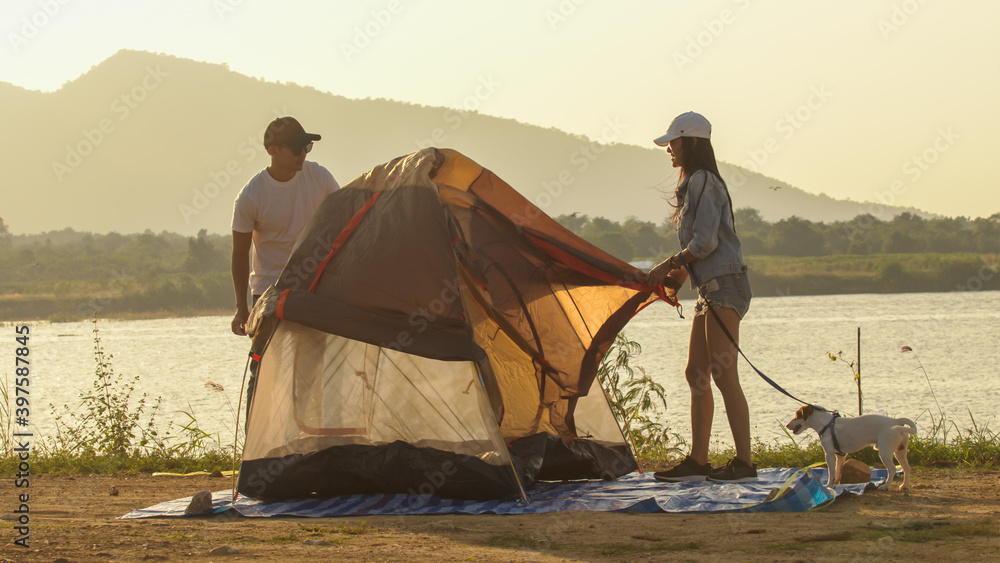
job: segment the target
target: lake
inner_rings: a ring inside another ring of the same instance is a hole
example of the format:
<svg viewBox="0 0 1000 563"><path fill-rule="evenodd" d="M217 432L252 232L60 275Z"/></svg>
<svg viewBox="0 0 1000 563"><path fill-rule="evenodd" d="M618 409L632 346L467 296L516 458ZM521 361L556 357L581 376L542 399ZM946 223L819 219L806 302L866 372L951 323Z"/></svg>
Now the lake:
<svg viewBox="0 0 1000 563"><path fill-rule="evenodd" d="M850 366L826 356L842 350L846 359L855 359L858 326L862 329L861 358L865 412L914 418L922 434L938 411L931 386L944 413L962 428L989 423L994 430L1000 394L996 384L1000 360L1000 292L957 292L922 294L756 297L741 327L741 347L758 368L797 397L848 414L857 414L857 393ZM183 426L190 412L208 433L222 432L223 443L232 443L233 422L249 341L229 333L229 317L199 317L133 321L101 320L98 325L105 352L112 354L115 372L140 379L135 395L162 396L159 421ZM48 404L78 406L80 393L90 391L95 369L92 323L31 323L32 420L41 434L52 434L53 421ZM642 354L633 362L666 387L668 404L661 417L675 431L689 439L689 394L683 375L693 302L685 301L686 321L660 302L641 312L625 329L624 334L642 345ZM791 418L799 404L773 390L740 359L741 380L749 402L754 435L766 441L787 441L780 427ZM731 442L721 398L716 391L715 441L723 445ZM14 330L8 323L8 343L4 365L13 366ZM222 385L224 392L208 388L208 381ZM900 353L903 345L912 347L914 353ZM13 369L4 368L13 386ZM928 379L918 365L917 358L927 370Z"/></svg>

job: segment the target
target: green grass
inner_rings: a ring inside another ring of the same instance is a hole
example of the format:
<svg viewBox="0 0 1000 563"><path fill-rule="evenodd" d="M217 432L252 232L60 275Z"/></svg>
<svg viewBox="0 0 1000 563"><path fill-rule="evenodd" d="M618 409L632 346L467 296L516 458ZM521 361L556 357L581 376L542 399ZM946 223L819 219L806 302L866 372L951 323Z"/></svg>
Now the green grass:
<svg viewBox="0 0 1000 563"><path fill-rule="evenodd" d="M73 453L57 451L32 451L31 468L33 474L76 476L98 474L133 474L159 472L184 473L199 471L231 470L233 462L231 452L209 451L187 455L180 455L153 453L128 456L103 455L92 452ZM0 458L0 474L12 475L16 473L19 460L12 456Z"/></svg>
<svg viewBox="0 0 1000 563"><path fill-rule="evenodd" d="M912 466L932 466L942 462L950 462L962 467L991 468L1000 467L1000 439L993 433L985 433L980 429L963 429L946 443L938 439L923 437L912 437L909 443L908 460ZM825 461L825 453L817 439L810 439L806 444L784 443L765 443L755 438L752 449L752 457L758 468L775 467L802 467ZM869 446L847 456L848 459L856 459L874 467L882 466L878 451ZM714 465L723 465L736 455L732 447L710 452L710 462Z"/></svg>
<svg viewBox="0 0 1000 563"><path fill-rule="evenodd" d="M368 532L368 524L366 521L362 521L356 525L351 525L345 521L336 525L336 532L347 535L362 535Z"/></svg>
<svg viewBox="0 0 1000 563"><path fill-rule="evenodd" d="M786 543L767 546L764 549L776 551L799 551L816 548L816 545L808 543L793 542L795 543Z"/></svg>
<svg viewBox="0 0 1000 563"><path fill-rule="evenodd" d="M55 450L32 451L32 472L36 474L56 475L127 474L162 472L185 473L199 471L231 470L233 463L231 451L207 451L183 455L177 454L153 453L128 456L103 455L92 452L77 453ZM908 459L913 466L930 466L940 462L951 462L961 467L994 469L1000 467L1000 438L988 429L980 428L957 429L946 443L931 437L913 437L910 441ZM798 443L774 441L767 443L755 438L752 451L753 458L758 468L775 467L802 467L826 460L818 440L811 438ZM880 467L881 461L876 450L868 447L849 455L848 459L857 459L871 466ZM736 454L730 447L711 451L710 462L717 466L723 465ZM17 472L18 459L10 454L0 459L0 474L12 475ZM644 468L667 466L680 459L660 459L645 459ZM341 533L352 533L337 529Z"/></svg>
<svg viewBox="0 0 1000 563"><path fill-rule="evenodd" d="M304 525L300 524L297 528L299 530L305 532L310 535L323 535L327 534L334 533L334 529L328 526L324 526Z"/></svg>
<svg viewBox="0 0 1000 563"><path fill-rule="evenodd" d="M945 417L945 421L951 424L951 432L942 433L940 421L922 435L910 437L907 458L913 466L932 465L942 462L950 462L959 466L985 468L1000 468L1000 433L991 430L988 424L980 425L974 419L971 428L960 428ZM789 435L786 442L776 440L766 444L756 437L752 445L752 456L758 467L800 467L825 461L825 454L816 436L797 438ZM857 459L871 466L881 466L881 460L877 450L870 446L849 455L848 459ZM730 448L711 453L712 464L723 464L735 455L735 451Z"/></svg>
<svg viewBox="0 0 1000 563"><path fill-rule="evenodd" d="M280 534L272 536L264 541L281 544L287 544L298 543L302 541L298 534L293 531L284 534Z"/></svg>
<svg viewBox="0 0 1000 563"><path fill-rule="evenodd" d="M794 295L814 295L868 293L895 293L952 291L969 279L976 279L984 265L988 268L996 264L996 255L985 253L959 252L955 253L923 253L852 255L848 254L805 257L750 255L747 259L755 295L772 295L792 288ZM995 276L984 285L983 289L997 289Z"/></svg>
<svg viewBox="0 0 1000 563"><path fill-rule="evenodd" d="M205 538L196 532L180 532L176 533L168 533L162 536L174 542L187 542L196 541L200 542L205 541ZM103 543L103 539L95 543Z"/></svg>

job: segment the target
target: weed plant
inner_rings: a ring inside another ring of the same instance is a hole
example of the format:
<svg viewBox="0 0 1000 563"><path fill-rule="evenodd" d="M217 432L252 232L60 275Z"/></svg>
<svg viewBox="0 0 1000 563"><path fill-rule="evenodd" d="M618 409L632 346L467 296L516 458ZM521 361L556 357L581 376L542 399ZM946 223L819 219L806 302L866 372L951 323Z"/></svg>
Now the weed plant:
<svg viewBox="0 0 1000 563"><path fill-rule="evenodd" d="M50 404L50 408L53 412L56 429L54 449L73 455L93 455L111 457L135 457L139 455L165 452L165 436L161 438L155 424L161 400L158 396L153 403L148 403L149 396L145 393L137 400L132 399L139 377L127 378L122 374L115 372L112 363L113 356L105 351L100 336L96 314L93 319L95 374L90 391L81 393L76 408L66 405L60 410Z"/></svg>
<svg viewBox="0 0 1000 563"><path fill-rule="evenodd" d="M680 452L680 447L685 441L656 418L658 405L666 409L665 389L649 377L642 367L632 367L630 362L641 353L641 346L620 333L608 351L598 371L598 378L608 398L614 415L624 430L626 440L631 446L636 457L641 460L651 460L664 459Z"/></svg>
<svg viewBox="0 0 1000 563"><path fill-rule="evenodd" d="M55 437L33 442L33 472L56 474L100 474L134 472L188 472L200 469L229 469L232 464L232 447L227 448L199 428L193 416L187 412L190 421L180 429L180 435L175 435L172 423L161 431L156 426L162 397L151 399L147 393L135 398L139 377L127 377L115 371L112 364L113 355L104 350L96 316L93 321L95 373L91 388L79 394L79 404L59 407L50 404L55 426ZM12 451L12 422L7 381L4 381L0 397L0 473L11 474L16 473L17 460Z"/></svg>
<svg viewBox="0 0 1000 563"><path fill-rule="evenodd" d="M858 414L859 416L863 415L863 401L862 386L860 370L860 365L853 360L848 360L844 357L842 349L836 356L830 352L826 352L829 359L835 362L839 361L848 366L851 371L852 375L857 387L858 401Z"/></svg>
<svg viewBox="0 0 1000 563"><path fill-rule="evenodd" d="M4 372L0 390L0 459L7 459L13 456L15 444L13 437L13 421L9 391L9 380L7 372Z"/></svg>

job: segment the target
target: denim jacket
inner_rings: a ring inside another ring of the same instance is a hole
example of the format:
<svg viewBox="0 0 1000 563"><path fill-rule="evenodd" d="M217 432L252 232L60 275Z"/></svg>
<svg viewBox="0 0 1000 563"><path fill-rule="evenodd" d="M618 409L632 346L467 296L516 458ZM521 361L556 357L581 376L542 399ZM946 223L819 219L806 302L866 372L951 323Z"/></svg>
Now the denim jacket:
<svg viewBox="0 0 1000 563"><path fill-rule="evenodd" d="M741 249L741 245L734 228L730 201L725 186L716 175L700 169L687 178L677 189L678 203L681 207L678 228L678 236L682 249L686 248L698 259L691 264L694 274L700 284L722 275L747 272Z"/></svg>

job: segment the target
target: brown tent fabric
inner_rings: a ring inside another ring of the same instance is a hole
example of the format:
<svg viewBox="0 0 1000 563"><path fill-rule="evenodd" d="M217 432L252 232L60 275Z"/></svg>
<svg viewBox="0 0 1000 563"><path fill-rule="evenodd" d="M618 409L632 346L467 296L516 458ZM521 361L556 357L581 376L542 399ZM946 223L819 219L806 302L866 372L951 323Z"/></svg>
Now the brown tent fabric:
<svg viewBox="0 0 1000 563"><path fill-rule="evenodd" d="M452 150L429 148L376 167L327 198L303 230L278 282L261 297L247 325L262 356L248 426L238 491L254 498L289 498L310 495L407 492L457 498L497 498L524 492L524 487L538 479L617 478L637 466L596 377L599 363L621 328L640 309L657 298L641 272L572 234L487 169Z"/></svg>

